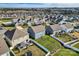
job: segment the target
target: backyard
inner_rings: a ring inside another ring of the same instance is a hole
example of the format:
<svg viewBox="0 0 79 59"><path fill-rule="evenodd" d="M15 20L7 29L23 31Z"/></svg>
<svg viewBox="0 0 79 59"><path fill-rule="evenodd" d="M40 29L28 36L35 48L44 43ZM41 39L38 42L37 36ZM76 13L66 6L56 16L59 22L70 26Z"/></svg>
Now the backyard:
<svg viewBox="0 0 79 59"><path fill-rule="evenodd" d="M77 53L71 50L65 48L61 48L58 52L53 55L56 56L79 56L79 53Z"/></svg>
<svg viewBox="0 0 79 59"><path fill-rule="evenodd" d="M64 42L65 42L65 43L73 40L72 37L65 33L63 34L56 35L57 39L58 38Z"/></svg>
<svg viewBox="0 0 79 59"><path fill-rule="evenodd" d="M59 42L47 35L44 36L39 39L34 40L36 41L43 46L49 50L49 51L54 52L59 49L60 49L61 45Z"/></svg>
<svg viewBox="0 0 79 59"><path fill-rule="evenodd" d="M11 18L4 18L0 19L0 24L1 26L4 22L8 22L11 21ZM14 26L3 26L6 30L10 30L14 28Z"/></svg>
<svg viewBox="0 0 79 59"><path fill-rule="evenodd" d="M79 38L79 32L75 32L71 33L71 35L76 37Z"/></svg>
<svg viewBox="0 0 79 59"><path fill-rule="evenodd" d="M3 18L1 19L0 20L0 21L4 22L8 22L12 20L12 18Z"/></svg>
<svg viewBox="0 0 79 59"><path fill-rule="evenodd" d="M16 27L11 26L13 27L9 26L11 27L8 26L7 27L3 27L7 30L11 30L15 28Z"/></svg>
<svg viewBox="0 0 79 59"><path fill-rule="evenodd" d="M20 25L24 28L27 28L28 26L28 24L27 24Z"/></svg>
<svg viewBox="0 0 79 59"><path fill-rule="evenodd" d="M32 52L32 56L44 56L46 53L38 47L37 46L33 44L34 45L29 46L26 48L20 51L18 49L14 48L13 51L16 55L17 56L21 56L25 54L26 52L31 51Z"/></svg>
<svg viewBox="0 0 79 59"><path fill-rule="evenodd" d="M78 43L73 46L73 47L78 48L79 48L79 41Z"/></svg>

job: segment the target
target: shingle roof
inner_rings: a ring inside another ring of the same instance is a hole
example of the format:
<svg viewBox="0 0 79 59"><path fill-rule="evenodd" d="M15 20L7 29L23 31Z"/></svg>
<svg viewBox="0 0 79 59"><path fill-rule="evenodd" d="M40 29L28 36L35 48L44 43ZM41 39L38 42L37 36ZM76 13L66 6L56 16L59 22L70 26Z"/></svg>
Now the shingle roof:
<svg viewBox="0 0 79 59"><path fill-rule="evenodd" d="M66 22L65 27L69 29L69 28L73 28L72 24L68 23L67 24Z"/></svg>
<svg viewBox="0 0 79 59"><path fill-rule="evenodd" d="M50 26L54 31L61 30L61 26L58 24L53 24L55 25L50 25Z"/></svg>
<svg viewBox="0 0 79 59"><path fill-rule="evenodd" d="M1 55L9 51L9 49L5 41L0 34L0 55Z"/></svg>
<svg viewBox="0 0 79 59"><path fill-rule="evenodd" d="M17 28L10 31L11 30L9 30L5 32L5 34L10 40L14 40L27 35L27 31L26 33L25 30Z"/></svg>
<svg viewBox="0 0 79 59"><path fill-rule="evenodd" d="M33 26L32 28L35 33L45 31L45 26L41 25L37 25L39 26Z"/></svg>

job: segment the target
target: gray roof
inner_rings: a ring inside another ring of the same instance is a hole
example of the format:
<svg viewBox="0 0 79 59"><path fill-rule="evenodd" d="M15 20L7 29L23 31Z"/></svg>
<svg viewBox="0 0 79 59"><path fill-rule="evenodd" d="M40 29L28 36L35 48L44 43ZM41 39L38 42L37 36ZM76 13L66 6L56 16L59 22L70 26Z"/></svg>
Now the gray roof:
<svg viewBox="0 0 79 59"><path fill-rule="evenodd" d="M33 26L32 28L35 33L36 33L40 32L45 31L45 26L41 25L37 25L39 26Z"/></svg>
<svg viewBox="0 0 79 59"><path fill-rule="evenodd" d="M11 30L9 30L5 32L5 34L10 40L14 40L19 38L22 37L23 37L27 35L27 32L26 31L22 29L22 30L17 28L10 31Z"/></svg>
<svg viewBox="0 0 79 59"><path fill-rule="evenodd" d="M54 30L52 31L56 31L61 30L61 26L58 24L53 24L55 25L50 25L50 27Z"/></svg>
<svg viewBox="0 0 79 59"><path fill-rule="evenodd" d="M5 41L0 34L0 55L5 54L3 53L9 52L9 49Z"/></svg>
<svg viewBox="0 0 79 59"><path fill-rule="evenodd" d="M65 27L69 29L69 28L73 28L72 24L68 23L64 24L65 26Z"/></svg>

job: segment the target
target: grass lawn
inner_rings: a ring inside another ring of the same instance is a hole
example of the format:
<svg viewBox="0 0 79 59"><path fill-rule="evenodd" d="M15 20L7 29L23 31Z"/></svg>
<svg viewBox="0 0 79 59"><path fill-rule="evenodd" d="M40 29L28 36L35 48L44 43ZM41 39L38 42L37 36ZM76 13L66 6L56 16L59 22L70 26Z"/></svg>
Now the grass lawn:
<svg viewBox="0 0 79 59"><path fill-rule="evenodd" d="M21 26L24 28L27 28L28 26L29 25L25 24Z"/></svg>
<svg viewBox="0 0 79 59"><path fill-rule="evenodd" d="M56 56L79 56L79 53L77 53L71 50L64 48L60 49L56 54L53 55Z"/></svg>
<svg viewBox="0 0 79 59"><path fill-rule="evenodd" d="M2 25L2 23L4 22L0 21L0 25Z"/></svg>
<svg viewBox="0 0 79 59"><path fill-rule="evenodd" d="M32 46L28 46L28 47L20 51L19 50L14 48L13 50L14 52L17 56L21 56L26 53L26 52L31 51L33 56L44 56L46 53L35 45L33 44Z"/></svg>
<svg viewBox="0 0 79 59"><path fill-rule="evenodd" d="M79 48L79 43L78 43L73 46L73 47L78 48Z"/></svg>
<svg viewBox="0 0 79 59"><path fill-rule="evenodd" d="M11 30L15 28L14 27L3 27L7 30Z"/></svg>
<svg viewBox="0 0 79 59"><path fill-rule="evenodd" d="M12 18L3 18L1 19L0 20L0 21L4 22L8 22L12 20Z"/></svg>
<svg viewBox="0 0 79 59"><path fill-rule="evenodd" d="M64 42L67 42L72 41L72 37L71 37L65 33L57 36L55 36Z"/></svg>
<svg viewBox="0 0 79 59"><path fill-rule="evenodd" d="M50 51L54 52L61 47L60 43L54 39L47 35L44 36L39 39L34 40L36 41L40 44L46 48Z"/></svg>

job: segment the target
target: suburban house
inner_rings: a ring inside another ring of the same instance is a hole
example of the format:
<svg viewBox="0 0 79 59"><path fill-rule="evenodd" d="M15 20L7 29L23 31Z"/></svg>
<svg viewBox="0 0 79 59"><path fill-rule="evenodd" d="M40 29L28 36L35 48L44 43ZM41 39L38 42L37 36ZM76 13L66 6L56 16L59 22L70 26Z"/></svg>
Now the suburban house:
<svg viewBox="0 0 79 59"><path fill-rule="evenodd" d="M17 45L18 44L22 43L23 42L27 42L25 41L29 39L29 35L26 30L19 26L16 26L16 29L6 31L5 34L6 41L8 42L11 47L13 47Z"/></svg>
<svg viewBox="0 0 79 59"><path fill-rule="evenodd" d="M10 22L6 22L2 23L2 25L7 26L13 25L12 24L11 20Z"/></svg>
<svg viewBox="0 0 79 59"><path fill-rule="evenodd" d="M39 25L37 26L29 27L28 30L29 36L33 38L37 39L45 35L45 26L41 25Z"/></svg>
<svg viewBox="0 0 79 59"><path fill-rule="evenodd" d="M23 24L23 20L21 19L12 19L12 23L14 24L19 23L19 24Z"/></svg>
<svg viewBox="0 0 79 59"><path fill-rule="evenodd" d="M62 30L66 32L71 32L74 28L72 24L68 23L61 25Z"/></svg>
<svg viewBox="0 0 79 59"><path fill-rule="evenodd" d="M43 22L43 20L39 18L35 18L34 21L35 25L41 25Z"/></svg>
<svg viewBox="0 0 79 59"><path fill-rule="evenodd" d="M57 33L62 31L60 30L62 30L60 25L59 24L55 24L53 25L47 25L46 28L46 34L50 35L51 34L55 35Z"/></svg>
<svg viewBox="0 0 79 59"><path fill-rule="evenodd" d="M5 41L1 35L0 36L0 56L10 56L10 53L8 52L10 52L8 47Z"/></svg>

